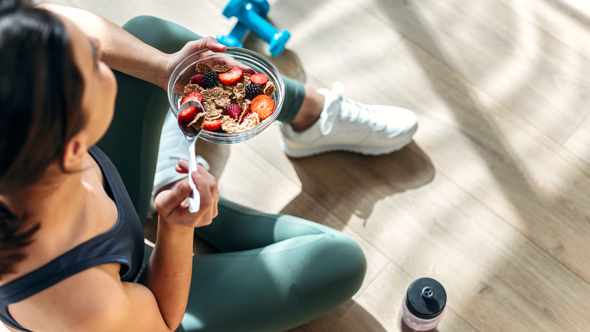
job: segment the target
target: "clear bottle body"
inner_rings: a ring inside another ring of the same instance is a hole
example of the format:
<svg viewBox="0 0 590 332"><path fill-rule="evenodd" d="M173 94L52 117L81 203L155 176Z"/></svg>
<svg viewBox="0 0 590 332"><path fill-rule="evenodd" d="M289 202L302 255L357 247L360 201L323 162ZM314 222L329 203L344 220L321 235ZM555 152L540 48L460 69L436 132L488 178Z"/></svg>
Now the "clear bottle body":
<svg viewBox="0 0 590 332"><path fill-rule="evenodd" d="M435 329L439 324L442 318L444 311L440 313L440 315L434 318L430 319L422 319L415 316L410 312L407 306L406 301L406 297L404 297L402 304L401 314L403 322L410 328L415 331L430 331Z"/></svg>

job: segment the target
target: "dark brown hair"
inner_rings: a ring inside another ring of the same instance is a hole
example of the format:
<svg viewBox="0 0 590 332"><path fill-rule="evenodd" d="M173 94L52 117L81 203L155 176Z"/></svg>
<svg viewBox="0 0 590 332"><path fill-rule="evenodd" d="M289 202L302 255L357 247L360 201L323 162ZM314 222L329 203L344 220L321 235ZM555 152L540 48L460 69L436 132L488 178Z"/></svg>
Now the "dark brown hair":
<svg viewBox="0 0 590 332"><path fill-rule="evenodd" d="M51 163L58 161L63 171L63 154L66 143L85 126L85 116L81 109L81 101L83 89L83 79L75 63L70 38L64 25L56 16L45 10L32 7L28 2L15 0L0 0L0 195L9 196L26 192L27 188L39 181ZM31 243L32 235L39 229L39 224L28 220L27 214L15 215L5 203L0 202L0 276L13 272L15 265L26 258L23 248Z"/></svg>

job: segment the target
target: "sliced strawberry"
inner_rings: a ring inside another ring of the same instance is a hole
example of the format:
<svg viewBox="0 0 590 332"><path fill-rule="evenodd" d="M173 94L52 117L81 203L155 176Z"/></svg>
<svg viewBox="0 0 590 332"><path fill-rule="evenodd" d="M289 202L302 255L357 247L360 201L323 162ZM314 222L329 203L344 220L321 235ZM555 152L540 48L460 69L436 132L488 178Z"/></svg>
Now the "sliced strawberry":
<svg viewBox="0 0 590 332"><path fill-rule="evenodd" d="M185 103L186 101L191 100L195 100L201 103L203 101L203 97L200 93L195 91L188 94L184 97L183 98L180 103L181 105Z"/></svg>
<svg viewBox="0 0 590 332"><path fill-rule="evenodd" d="M182 120L188 123L190 123L194 118L196 113L197 107L195 106L190 106L181 112L178 117Z"/></svg>
<svg viewBox="0 0 590 332"><path fill-rule="evenodd" d="M236 83L242 78L243 72L240 68L236 66L232 66L230 70L226 72L218 74L218 77L222 84L227 85L232 85Z"/></svg>
<svg viewBox="0 0 590 332"><path fill-rule="evenodd" d="M258 84L264 87L264 85L268 82L269 78L265 74L259 73L257 73L250 76L250 82Z"/></svg>
<svg viewBox="0 0 590 332"><path fill-rule="evenodd" d="M259 95L253 99L250 105L250 111L257 113L260 119L263 120L267 118L274 113L274 102L270 96L266 95Z"/></svg>
<svg viewBox="0 0 590 332"><path fill-rule="evenodd" d="M210 131L215 131L220 129L222 124L222 120L220 119L215 119L213 120L205 120L203 129Z"/></svg>

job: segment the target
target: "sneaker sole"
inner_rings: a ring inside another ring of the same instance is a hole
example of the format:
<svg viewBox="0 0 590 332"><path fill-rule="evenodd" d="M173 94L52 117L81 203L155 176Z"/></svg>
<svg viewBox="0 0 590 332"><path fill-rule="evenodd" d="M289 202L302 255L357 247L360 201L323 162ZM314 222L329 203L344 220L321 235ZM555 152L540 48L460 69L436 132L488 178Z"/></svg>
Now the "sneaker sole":
<svg viewBox="0 0 590 332"><path fill-rule="evenodd" d="M285 153L292 158L302 158L328 152L339 151L343 151L363 154L364 155L378 155L387 154L401 149L412 141L412 137L410 134L409 138L393 146L379 147L369 147L350 145L332 145L310 148L300 147L302 148L290 147L288 146L283 137L281 137L281 145ZM296 143L289 143L292 145L296 145Z"/></svg>

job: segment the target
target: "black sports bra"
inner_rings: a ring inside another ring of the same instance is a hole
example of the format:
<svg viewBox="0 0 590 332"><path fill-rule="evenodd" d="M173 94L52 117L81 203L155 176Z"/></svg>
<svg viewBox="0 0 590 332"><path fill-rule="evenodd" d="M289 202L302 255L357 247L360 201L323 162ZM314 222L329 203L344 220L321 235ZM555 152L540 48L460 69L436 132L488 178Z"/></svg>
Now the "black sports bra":
<svg viewBox="0 0 590 332"><path fill-rule="evenodd" d="M122 281L134 282L140 271L144 252L143 229L131 200L115 167L105 154L98 148L94 146L88 150L99 166L105 179L105 189L108 195L115 201L118 212L118 219L115 225L109 230L81 244L41 267L0 287L0 320L7 325L16 329L29 332L13 319L7 309L8 305L21 301L52 286L77 273L96 266L109 263L117 263L121 264L120 276Z"/></svg>

